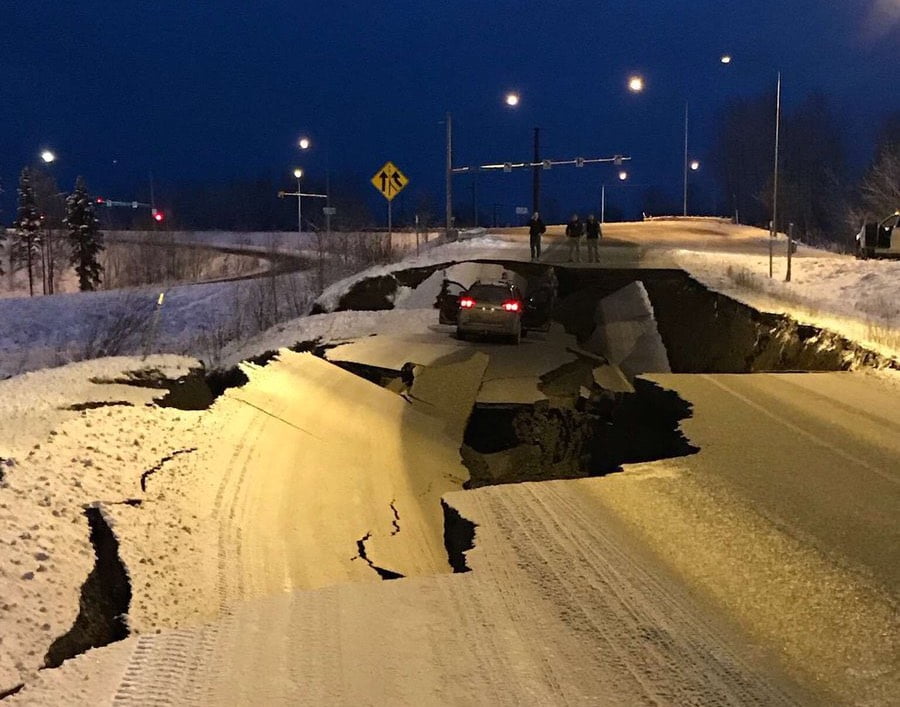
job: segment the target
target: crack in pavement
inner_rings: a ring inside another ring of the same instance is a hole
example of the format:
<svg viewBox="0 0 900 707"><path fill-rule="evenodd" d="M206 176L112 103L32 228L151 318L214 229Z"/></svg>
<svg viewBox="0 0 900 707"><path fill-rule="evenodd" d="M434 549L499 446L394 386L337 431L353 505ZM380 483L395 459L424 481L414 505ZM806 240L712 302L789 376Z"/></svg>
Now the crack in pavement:
<svg viewBox="0 0 900 707"><path fill-rule="evenodd" d="M399 513L395 505L396 503L396 499L393 499L389 505L391 510L393 514L393 518L392 523L393 529L391 533L391 536L397 535L400 531L399 521L400 519Z"/></svg>
<svg viewBox="0 0 900 707"><path fill-rule="evenodd" d="M146 492L147 480L150 476L160 470L168 462L180 455L193 452L197 450L196 446L177 450L162 459L153 467L145 471L141 474L140 481L141 490Z"/></svg>
<svg viewBox="0 0 900 707"><path fill-rule="evenodd" d="M362 538L356 541L358 553L353 559L361 558L384 580L388 580L404 578L403 574L384 568L378 566L374 564L367 554L365 544L372 536L372 532L367 532Z"/></svg>
<svg viewBox="0 0 900 707"><path fill-rule="evenodd" d="M244 399L232 395L228 398L243 403L287 425L318 439L322 438L309 431L254 404Z"/></svg>

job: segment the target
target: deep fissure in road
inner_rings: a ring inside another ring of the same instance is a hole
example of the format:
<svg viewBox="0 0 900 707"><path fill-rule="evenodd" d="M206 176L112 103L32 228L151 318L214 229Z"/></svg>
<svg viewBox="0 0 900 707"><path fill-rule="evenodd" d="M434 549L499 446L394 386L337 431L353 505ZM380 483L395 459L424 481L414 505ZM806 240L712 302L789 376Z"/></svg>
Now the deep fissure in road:
<svg viewBox="0 0 900 707"><path fill-rule="evenodd" d="M440 500L444 516L444 543L450 565L455 573L462 573L472 571L467 562L466 553L475 547L475 537L477 525L463 516L443 499Z"/></svg>
<svg viewBox="0 0 900 707"><path fill-rule="evenodd" d="M594 330L597 305L602 299L636 281L642 284L649 298L658 331L667 353L671 371L677 373L745 373L769 371L839 371L862 367L898 367L896 363L845 338L827 330L799 323L787 316L760 312L727 296L711 291L683 271L671 269L620 269L556 268L560 296L553 317L581 341L587 340Z"/></svg>
<svg viewBox="0 0 900 707"><path fill-rule="evenodd" d="M467 488L503 483L598 476L621 470L623 464L644 462L693 454L700 450L689 442L680 429L681 421L691 416L691 405L676 393L647 380L635 379L635 393L610 394L604 391L588 399L581 399L572 407L554 407L547 401L536 404L511 406L476 405L468 423L461 452L472 479L465 484Z"/></svg>
<svg viewBox="0 0 900 707"><path fill-rule="evenodd" d="M545 278L551 269L558 283L558 296L552 317L581 341L589 339L596 325L595 315L599 301L635 282L640 282L648 294L659 333L667 352L672 373L742 373L766 371L839 371L865 366L899 368L898 364L845 338L824 329L799 323L787 316L760 312L731 298L708 289L680 269L627 269L577 268L511 261L478 259L472 262L496 263L531 280ZM359 281L340 300L337 310L391 310L400 287L415 287L433 273L448 267L454 263L442 263L420 268L413 268Z"/></svg>
<svg viewBox="0 0 900 707"><path fill-rule="evenodd" d="M132 595L130 580L119 555L119 543L99 507L89 507L84 510L90 529L90 539L95 555L95 564L82 586L79 602L79 612L71 629L52 643L45 657L45 668L56 668L64 661L79 655L91 648L101 647L126 638L129 634L127 615Z"/></svg>

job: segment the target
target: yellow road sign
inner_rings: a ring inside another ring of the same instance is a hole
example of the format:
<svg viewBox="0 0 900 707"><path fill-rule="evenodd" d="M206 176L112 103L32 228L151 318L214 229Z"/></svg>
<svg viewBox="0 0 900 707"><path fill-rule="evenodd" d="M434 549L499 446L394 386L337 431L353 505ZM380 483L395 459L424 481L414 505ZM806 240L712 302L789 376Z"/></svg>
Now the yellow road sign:
<svg viewBox="0 0 900 707"><path fill-rule="evenodd" d="M382 168L377 171L370 181L377 190L390 202L410 181L392 162L388 161Z"/></svg>

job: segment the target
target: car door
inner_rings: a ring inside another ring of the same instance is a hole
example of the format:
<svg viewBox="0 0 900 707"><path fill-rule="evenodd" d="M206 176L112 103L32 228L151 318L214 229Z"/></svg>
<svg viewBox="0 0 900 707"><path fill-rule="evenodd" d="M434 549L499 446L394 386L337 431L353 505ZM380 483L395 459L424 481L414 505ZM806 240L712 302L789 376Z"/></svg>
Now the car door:
<svg viewBox="0 0 900 707"><path fill-rule="evenodd" d="M536 331L547 331L550 327L552 311L555 297L553 289L547 286L539 286L532 290L526 298L524 304L524 310L522 318L522 326L526 329Z"/></svg>
<svg viewBox="0 0 900 707"><path fill-rule="evenodd" d="M435 305L439 310L439 322L442 324L456 324L458 319L459 307L459 297L466 289L463 285L457 282L448 280L444 280L436 300Z"/></svg>

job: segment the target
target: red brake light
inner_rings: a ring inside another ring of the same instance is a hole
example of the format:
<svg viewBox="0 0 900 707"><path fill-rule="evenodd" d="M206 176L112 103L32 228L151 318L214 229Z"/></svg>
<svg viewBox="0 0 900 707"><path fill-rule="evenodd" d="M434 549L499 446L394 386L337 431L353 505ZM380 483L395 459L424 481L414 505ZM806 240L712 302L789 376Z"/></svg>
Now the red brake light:
<svg viewBox="0 0 900 707"><path fill-rule="evenodd" d="M516 312L520 311L521 307L521 303L516 300L508 300L502 304L502 308L507 311Z"/></svg>
<svg viewBox="0 0 900 707"><path fill-rule="evenodd" d="M461 297L459 300L459 304L460 308L470 308L474 307L475 303L474 299L470 297Z"/></svg>

